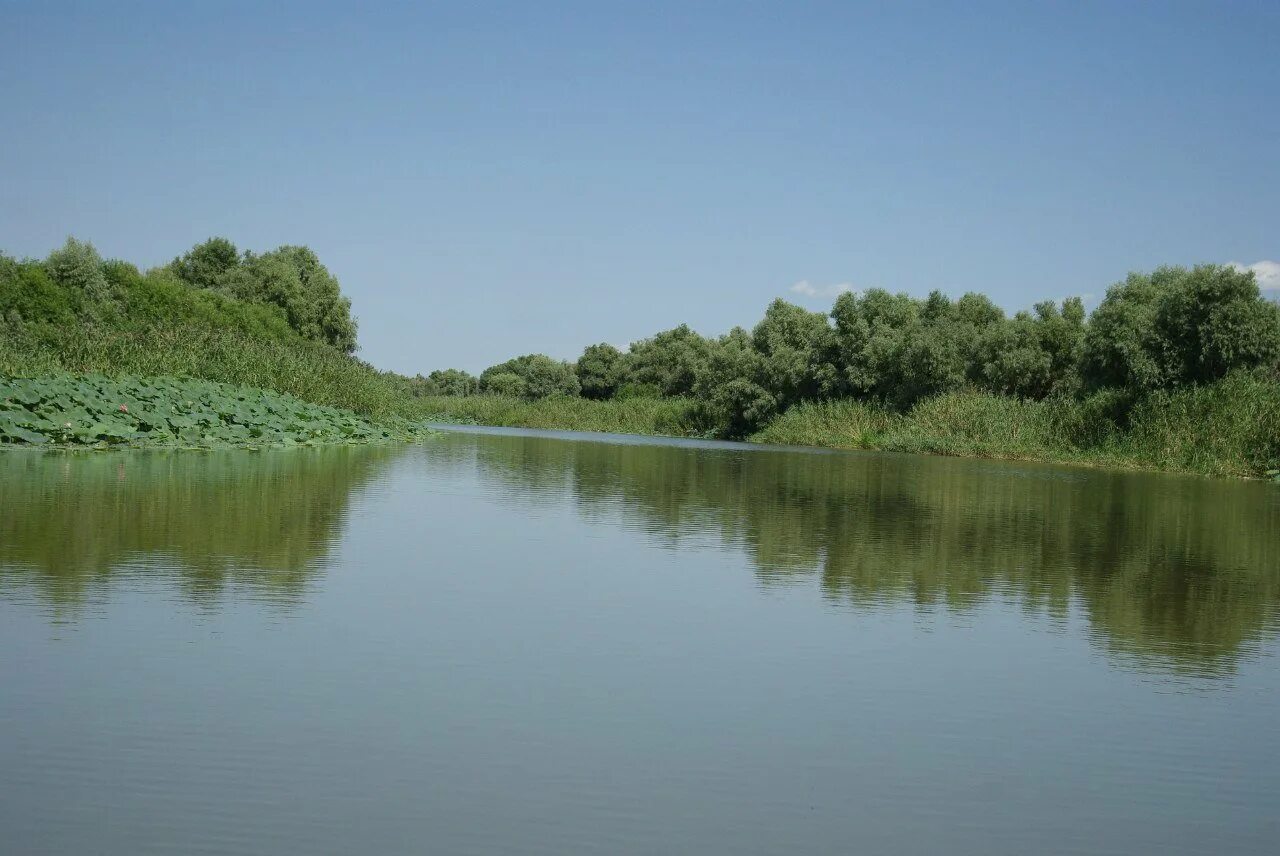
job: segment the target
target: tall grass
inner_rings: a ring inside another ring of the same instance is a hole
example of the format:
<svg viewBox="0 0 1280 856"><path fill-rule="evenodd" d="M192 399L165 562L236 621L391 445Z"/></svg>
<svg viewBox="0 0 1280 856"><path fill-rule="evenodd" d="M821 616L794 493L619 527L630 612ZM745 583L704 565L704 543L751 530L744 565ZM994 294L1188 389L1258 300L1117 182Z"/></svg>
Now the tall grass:
<svg viewBox="0 0 1280 856"><path fill-rule="evenodd" d="M402 377L381 371L329 348L293 337L287 339L256 337L231 329L186 325L166 325L126 330L92 326L8 325L0 329L0 375L33 377L61 372L151 376L162 375L185 376L274 390L314 403L342 407L372 418L414 414L415 408Z"/></svg>
<svg viewBox="0 0 1280 856"><path fill-rule="evenodd" d="M1085 399L1061 398L1033 401L969 390L924 399L904 414L860 401L811 402L793 406L748 439L755 442L1079 463L1233 476L1258 476L1280 468L1280 382L1268 373L1236 373L1217 383L1133 398L1107 391ZM408 379L294 336L257 336L242 330L164 322L155 326L121 329L86 325L0 324L0 375L33 377L61 372L195 377L286 393L310 402L349 409L374 420L398 417L501 426L678 436L714 436L724 427L709 423L703 407L689 398L638 398L602 401L560 396L536 401L486 395L459 397L414 397Z"/></svg>
<svg viewBox="0 0 1280 856"><path fill-rule="evenodd" d="M530 401L522 399L489 395L460 397L440 396L419 398L419 412L431 421L527 428L553 429L670 436L708 436L713 429L699 420L694 402L680 398L632 398L620 400L595 401L574 397L562 396Z"/></svg>
<svg viewBox="0 0 1280 856"><path fill-rule="evenodd" d="M756 442L925 453L962 456L1067 462L1233 476L1257 476L1280 467L1280 384L1266 375L1240 373L1215 384L1154 394L1125 405L1108 392L1082 400L1065 398L1034 402L974 391L953 392L924 400L902 415L864 402L846 401L801 404L784 413L750 439Z"/></svg>

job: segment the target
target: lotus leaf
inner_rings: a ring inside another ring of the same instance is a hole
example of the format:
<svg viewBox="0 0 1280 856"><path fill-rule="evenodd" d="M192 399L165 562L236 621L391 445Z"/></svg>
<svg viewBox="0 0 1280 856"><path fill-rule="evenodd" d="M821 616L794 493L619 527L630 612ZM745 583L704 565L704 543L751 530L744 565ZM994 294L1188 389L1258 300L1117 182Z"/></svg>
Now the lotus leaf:
<svg viewBox="0 0 1280 856"><path fill-rule="evenodd" d="M375 424L352 412L304 402L284 394L199 380L164 377L146 378L61 375L37 378L0 378L0 445L76 445L101 448L123 445L237 446L248 447L413 440L430 432L407 421Z"/></svg>

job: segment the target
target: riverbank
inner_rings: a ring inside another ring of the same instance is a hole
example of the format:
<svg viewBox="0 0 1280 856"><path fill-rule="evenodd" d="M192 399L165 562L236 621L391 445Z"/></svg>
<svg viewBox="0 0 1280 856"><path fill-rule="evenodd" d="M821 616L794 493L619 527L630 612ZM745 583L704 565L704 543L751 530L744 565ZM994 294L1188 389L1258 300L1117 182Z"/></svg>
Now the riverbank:
<svg viewBox="0 0 1280 856"><path fill-rule="evenodd" d="M169 447L174 448L263 448L306 445L359 444L419 440L433 432L404 418L389 417L374 422L350 410L305 402L291 395L255 388L187 378L84 375L0 379L0 445L14 447L71 448Z"/></svg>
<svg viewBox="0 0 1280 856"><path fill-rule="evenodd" d="M903 414L858 400L805 403L791 408L745 439L750 442L1075 464L1249 478L1274 477L1280 468L1280 387L1264 376L1240 373L1215 384L1155 394L1131 402L1111 396L1031 401L971 391L956 392L923 400ZM717 427L706 422L697 403L688 399L631 399L598 402L566 397L528 401L495 395L420 398L417 403L426 420L466 424L689 437L717 437Z"/></svg>
<svg viewBox="0 0 1280 856"><path fill-rule="evenodd" d="M307 402L349 410L373 420L412 415L411 394L403 376L377 370L365 362L290 334L275 338L256 334L251 330L173 321L161 321L130 329L101 324L59 325L44 323L0 324L0 377L45 377L64 374L147 377L190 377L287 394Z"/></svg>
<svg viewBox="0 0 1280 856"><path fill-rule="evenodd" d="M513 427L701 438L726 435L695 399L638 397L600 401L564 396L532 400L491 395L415 397L403 378L319 346L259 339L234 331L163 325L137 331L25 327L0 338L0 375L39 376L48 387L33 401L0 410L0 434L7 443L78 446L155 445L208 447L368 442L418 438L426 421ZM1250 478L1273 477L1280 468L1280 385L1262 373L1237 373L1217 383L1128 399L1112 394L1032 401L968 390L927 398L905 412L851 400L799 403L744 438L750 442L1078 464ZM176 421L153 425L110 408L158 394L179 401L203 401L195 414L174 405ZM59 397L79 388L72 418L53 418L67 409ZM253 400L265 422L256 425L254 411L229 404ZM70 379L96 386L97 392L67 385ZM307 414L301 422L275 422L291 414ZM199 395L184 395L185 383L200 386Z"/></svg>
<svg viewBox="0 0 1280 856"><path fill-rule="evenodd" d="M684 398L639 398L598 401L565 396L532 400L487 394L465 396L430 396L417 399L416 405L426 421L472 425L595 432L657 436L710 438L717 435L713 427L700 418L695 401Z"/></svg>

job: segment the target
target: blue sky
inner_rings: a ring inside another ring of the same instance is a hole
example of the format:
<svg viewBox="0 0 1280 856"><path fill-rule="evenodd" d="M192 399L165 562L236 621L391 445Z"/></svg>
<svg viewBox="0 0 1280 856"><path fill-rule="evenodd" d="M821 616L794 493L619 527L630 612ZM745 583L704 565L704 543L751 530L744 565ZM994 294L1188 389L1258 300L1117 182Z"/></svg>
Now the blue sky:
<svg viewBox="0 0 1280 856"><path fill-rule="evenodd" d="M15 3L0 0L0 116L0 251L41 257L70 234L93 241L105 255L153 266L214 234L259 251L284 243L309 244L339 278L360 319L361 356L381 367L414 373L453 365L473 370L527 351L571 359L593 341L625 343L685 321L707 334L754 322L778 295L824 310L839 287L986 292L1010 310L1073 294L1098 295L1129 270L1210 261L1252 264L1280 257L1280 3L857 4L853 3L500 3L410 4ZM1280 287L1280 267L1259 267Z"/></svg>

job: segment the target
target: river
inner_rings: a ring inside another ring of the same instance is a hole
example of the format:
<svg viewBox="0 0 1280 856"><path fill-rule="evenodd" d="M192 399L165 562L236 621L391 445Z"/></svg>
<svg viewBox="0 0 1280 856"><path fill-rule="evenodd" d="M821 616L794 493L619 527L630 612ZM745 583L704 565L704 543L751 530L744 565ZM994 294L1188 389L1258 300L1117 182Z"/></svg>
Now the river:
<svg viewBox="0 0 1280 856"><path fill-rule="evenodd" d="M202 453L0 454L0 853L262 853L1275 853L1280 819L1280 490L1265 484L1022 464L533 432L458 430L420 446Z"/></svg>

